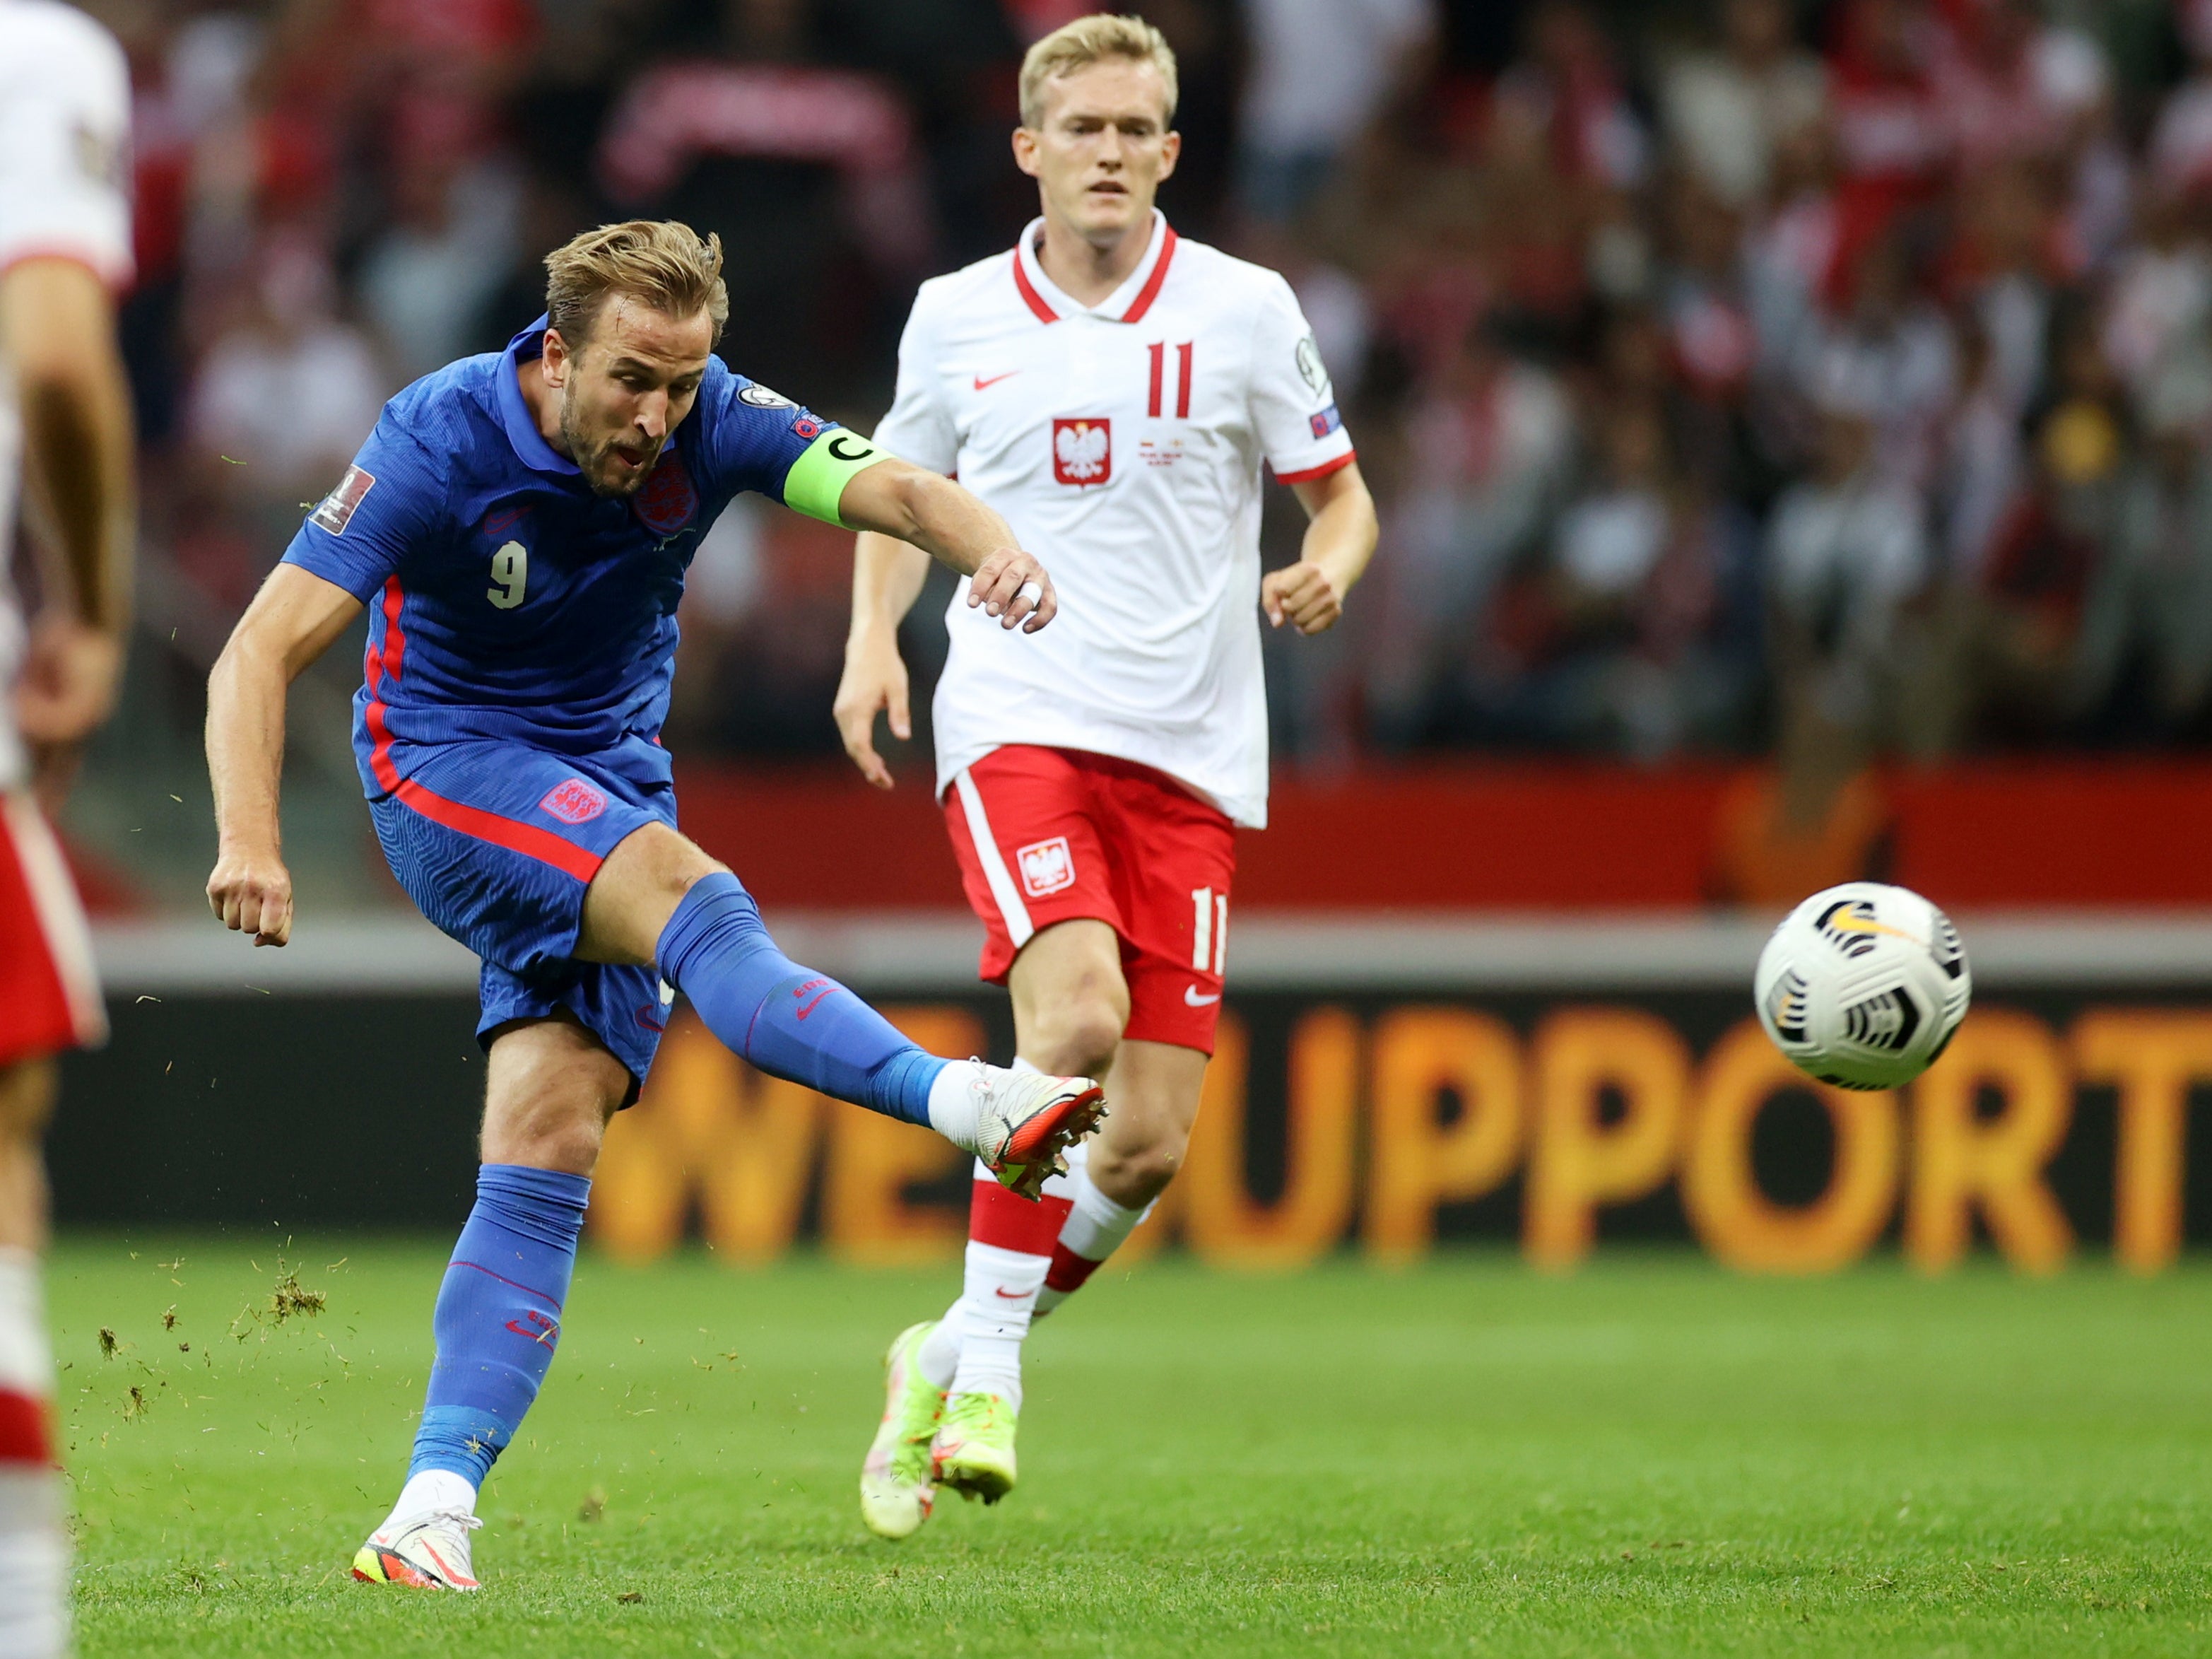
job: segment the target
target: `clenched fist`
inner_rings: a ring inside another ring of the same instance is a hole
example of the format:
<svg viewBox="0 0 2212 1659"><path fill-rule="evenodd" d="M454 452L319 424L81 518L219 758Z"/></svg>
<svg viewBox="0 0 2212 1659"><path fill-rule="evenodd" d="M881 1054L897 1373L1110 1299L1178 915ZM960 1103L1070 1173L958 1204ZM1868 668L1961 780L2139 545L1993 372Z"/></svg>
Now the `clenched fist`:
<svg viewBox="0 0 2212 1659"><path fill-rule="evenodd" d="M1261 603L1271 624L1279 628L1289 621L1302 635L1315 635L1334 626L1342 615L1343 594L1335 580L1322 566L1307 559L1267 573L1261 584Z"/></svg>
<svg viewBox="0 0 2212 1659"><path fill-rule="evenodd" d="M253 933L255 945L283 946L288 941L293 919L292 880L280 857L272 852L223 853L209 879L206 889L211 908L228 929Z"/></svg>

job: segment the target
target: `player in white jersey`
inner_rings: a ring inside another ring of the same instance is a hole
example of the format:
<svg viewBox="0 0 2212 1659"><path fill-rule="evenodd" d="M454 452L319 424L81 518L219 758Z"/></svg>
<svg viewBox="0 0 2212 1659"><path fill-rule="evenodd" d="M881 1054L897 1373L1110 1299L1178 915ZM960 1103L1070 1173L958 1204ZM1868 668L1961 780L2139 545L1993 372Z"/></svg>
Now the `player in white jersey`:
<svg viewBox="0 0 2212 1659"><path fill-rule="evenodd" d="M20 491L40 548L56 556L45 610L27 629L12 593L0 592L0 684L14 693L0 708L0 1659L59 1654L66 1645L67 1559L51 1427L52 1364L41 1315L38 1258L46 1231L46 1185L40 1139L54 1090L53 1054L100 1039L105 1024L84 923L66 868L32 793L66 775L68 750L103 720L113 701L122 654L130 554L134 542L133 452L127 391L117 349L112 295L132 276L127 190L129 86L117 42L82 14L54 0L0 0L0 588Z"/></svg>
<svg viewBox="0 0 2212 1659"><path fill-rule="evenodd" d="M1178 236L1152 204L1176 159L1175 59L1158 32L1137 19L1092 15L1038 41L1024 64L1017 164L1038 180L1043 211L1013 250L922 285L901 344L896 402L875 435L882 448L958 477L1052 558L1063 607L1054 631L1012 652L951 605L951 650L933 702L939 786L969 900L987 927L982 975L1012 989L1020 1066L1112 1073L1115 1116L1040 1206L1002 1204L981 1180L974 1190L964 1293L941 1320L910 1328L891 1346L886 1411L861 1477L864 1518L881 1535L906 1536L927 1516L938 1485L994 1501L1013 1486L1020 1346L1032 1318L1069 1294L1128 1236L1180 1164L1197 1109L1224 983L1236 827L1265 824L1268 755L1258 617L1311 634L1332 626L1376 545L1376 518L1310 331L1282 276ZM891 787L872 739L877 714L908 736L908 684L895 631L920 591L926 567L898 543L863 534L857 548L853 624L836 711L847 748L872 784ZM1310 518L1300 561L1262 577L1258 542L1263 465L1297 491Z"/></svg>

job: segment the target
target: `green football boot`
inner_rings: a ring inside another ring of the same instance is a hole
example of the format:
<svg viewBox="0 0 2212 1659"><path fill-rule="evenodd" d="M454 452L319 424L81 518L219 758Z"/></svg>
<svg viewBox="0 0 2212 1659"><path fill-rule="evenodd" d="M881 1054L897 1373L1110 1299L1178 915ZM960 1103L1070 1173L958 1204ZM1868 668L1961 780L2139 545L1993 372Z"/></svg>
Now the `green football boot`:
<svg viewBox="0 0 2212 1659"><path fill-rule="evenodd" d="M933 1444L947 1396L924 1376L918 1363L920 1347L935 1327L934 1321L915 1324L899 1334L886 1354L886 1403L878 1431L866 1457L860 1480L861 1510L866 1526L880 1537L895 1540L908 1537L929 1517L934 1497L932 1462Z"/></svg>
<svg viewBox="0 0 2212 1659"><path fill-rule="evenodd" d="M968 1392L951 1396L939 1422L931 1455L935 1482L961 1492L964 1498L981 1498L987 1504L994 1504L1013 1489L1017 1476L1015 1443L1017 1410L1006 1398L994 1394Z"/></svg>

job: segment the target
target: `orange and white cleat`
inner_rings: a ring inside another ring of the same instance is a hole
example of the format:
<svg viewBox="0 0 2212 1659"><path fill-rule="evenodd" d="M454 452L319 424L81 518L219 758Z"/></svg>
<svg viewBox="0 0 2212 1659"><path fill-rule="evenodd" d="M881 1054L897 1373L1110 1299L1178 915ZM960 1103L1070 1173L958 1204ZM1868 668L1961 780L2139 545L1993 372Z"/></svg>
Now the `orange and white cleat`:
<svg viewBox="0 0 2212 1659"><path fill-rule="evenodd" d="M401 1584L421 1589L476 1591L482 1587L472 1573L469 1534L483 1525L479 1518L459 1509L425 1511L380 1528L358 1551L352 1564L353 1577L367 1583Z"/></svg>
<svg viewBox="0 0 2212 1659"><path fill-rule="evenodd" d="M1036 1200L1047 1179L1066 1170L1064 1152L1094 1132L1109 1115L1103 1088L1093 1080L981 1066L969 1086L975 1092L976 1112L975 1145L970 1148L1000 1183L1024 1199Z"/></svg>

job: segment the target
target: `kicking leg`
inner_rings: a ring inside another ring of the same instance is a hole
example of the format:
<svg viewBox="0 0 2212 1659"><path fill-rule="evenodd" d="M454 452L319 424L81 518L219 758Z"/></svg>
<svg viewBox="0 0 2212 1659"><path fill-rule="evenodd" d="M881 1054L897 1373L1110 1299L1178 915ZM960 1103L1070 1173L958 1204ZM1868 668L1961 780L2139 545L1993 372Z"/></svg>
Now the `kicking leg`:
<svg viewBox="0 0 2212 1659"><path fill-rule="evenodd" d="M1033 1199L1066 1149L1091 1132L1103 1114L1103 1092L1086 1078L1018 1074L927 1054L839 982L798 965L776 949L750 895L732 874L672 830L653 823L632 833L605 859L586 892L578 956L582 960L656 967L663 978L685 993L702 1020L726 1045L765 1073L935 1130L982 1159L995 1177L1024 1197Z"/></svg>
<svg viewBox="0 0 2212 1659"><path fill-rule="evenodd" d="M433 1319L437 1348L406 1483L391 1515L355 1558L356 1577L436 1588L475 1589L468 1541L478 1490L537 1396L556 1344L595 1163L607 1120L627 1097L632 1078L620 1061L572 1018L552 1018L510 1024L490 1042L477 1197L446 1272Z"/></svg>
<svg viewBox="0 0 2212 1659"><path fill-rule="evenodd" d="M0 1653L40 1659L62 1654L67 1648L69 1553L62 1520L63 1499L52 1437L53 1370L42 1307L40 1257L46 1239L46 1190L41 1141L53 1097L55 1073L52 1060L40 1058L0 1068Z"/></svg>

